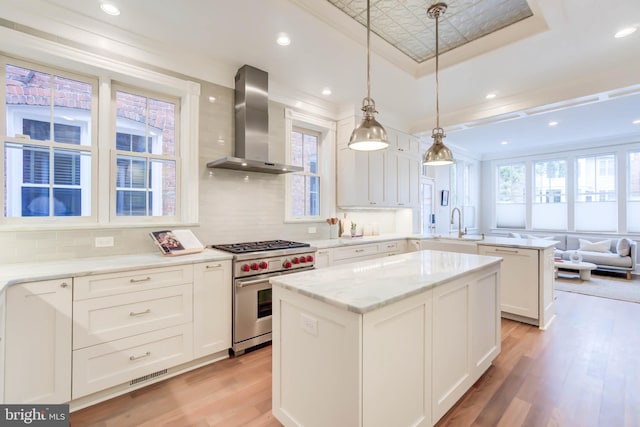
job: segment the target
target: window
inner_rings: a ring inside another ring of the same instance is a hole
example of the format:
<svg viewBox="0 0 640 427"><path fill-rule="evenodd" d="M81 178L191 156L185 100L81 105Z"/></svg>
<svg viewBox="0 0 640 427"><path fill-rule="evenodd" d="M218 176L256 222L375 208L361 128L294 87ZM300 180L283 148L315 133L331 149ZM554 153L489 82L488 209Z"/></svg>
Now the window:
<svg viewBox="0 0 640 427"><path fill-rule="evenodd" d="M628 191L627 198L627 231L634 232L640 232L640 151L635 151L627 153L627 187Z"/></svg>
<svg viewBox="0 0 640 427"><path fill-rule="evenodd" d="M287 162L304 168L303 172L289 173L286 177L285 221L290 222L303 221L324 222L323 217L328 217L335 210L335 197L332 189L326 183L335 172L331 161L324 159L332 159L334 155L335 139L335 122L329 121L288 109L285 109L286 149Z"/></svg>
<svg viewBox="0 0 640 427"><path fill-rule="evenodd" d="M525 163L516 163L497 166L496 172L497 176L496 179L497 185L496 192L497 196L496 201L496 228L525 228L526 190Z"/></svg>
<svg viewBox="0 0 640 427"><path fill-rule="evenodd" d="M616 231L618 217L617 206L615 154L580 157L576 158L576 192L575 215L575 231Z"/></svg>
<svg viewBox="0 0 640 427"><path fill-rule="evenodd" d="M1 216L0 223L4 225L26 225L45 228L70 227L79 224L107 225L113 222L123 225L135 225L145 222L196 223L198 218L197 192L198 180L197 155L197 121L190 118L198 115L199 84L138 68L134 77L121 63L102 58L99 69L95 64L95 58L73 49L42 41L43 47L49 46L71 66L77 66L93 76L81 75L0 55L0 76L5 118L0 124L0 133L3 139L0 151L3 183L0 187ZM114 84L110 78L120 78L141 86L127 87ZM151 86L162 93L147 91ZM108 113L99 116L97 108Z"/></svg>
<svg viewBox="0 0 640 427"><path fill-rule="evenodd" d="M96 155L96 144L92 133L95 111L93 100L95 95L96 81L56 70L51 70L18 61L8 61L3 64L6 121L4 128L4 193L3 202L5 218L49 217L90 217L95 214L92 210L93 161Z"/></svg>
<svg viewBox="0 0 640 427"><path fill-rule="evenodd" d="M292 175L291 180L291 214L295 217L316 217L320 215L320 180L318 164L320 135L316 132L295 127L291 133L290 148L290 162L294 165L303 167L304 171Z"/></svg>
<svg viewBox="0 0 640 427"><path fill-rule="evenodd" d="M567 220L566 185L566 175L567 169L565 160L545 160L534 162L533 167L534 184L533 193L532 216L532 229L557 230L566 230L568 225Z"/></svg>
<svg viewBox="0 0 640 427"><path fill-rule="evenodd" d="M462 227L473 229L477 227L476 209L478 202L477 196L478 192L477 183L479 177L475 176L477 170L475 163L465 160L459 158L450 168L450 178L451 186L450 205L451 209L458 206L461 210L462 216ZM451 231L458 230L458 223L451 224Z"/></svg>
<svg viewBox="0 0 640 427"><path fill-rule="evenodd" d="M116 192L115 208L116 216L146 216L167 217L176 216L177 180L177 149L176 132L177 100L170 101L140 94L136 91L115 89L116 117L116 133L115 137L116 159L115 194Z"/></svg>

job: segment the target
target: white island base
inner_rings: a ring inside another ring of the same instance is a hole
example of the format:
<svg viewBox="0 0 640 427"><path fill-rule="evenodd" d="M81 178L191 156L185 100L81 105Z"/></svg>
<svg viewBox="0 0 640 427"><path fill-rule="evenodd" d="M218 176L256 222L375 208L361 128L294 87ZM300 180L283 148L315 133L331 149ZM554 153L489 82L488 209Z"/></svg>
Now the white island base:
<svg viewBox="0 0 640 427"><path fill-rule="evenodd" d="M445 414L488 368L500 350L500 262L498 258L430 251L421 252L279 277L273 281L273 414L286 426L367 426L432 426ZM389 288L401 288L405 295L359 304L357 292L366 294L369 285L374 293L386 284ZM452 260L452 274L434 267L444 259ZM341 295L353 290L340 291L348 282L359 289L344 298L355 303L341 301ZM324 279L331 294L313 294ZM466 269L465 257L474 257L471 268ZM408 268L415 273L393 274ZM408 290L407 281L414 281L414 290Z"/></svg>

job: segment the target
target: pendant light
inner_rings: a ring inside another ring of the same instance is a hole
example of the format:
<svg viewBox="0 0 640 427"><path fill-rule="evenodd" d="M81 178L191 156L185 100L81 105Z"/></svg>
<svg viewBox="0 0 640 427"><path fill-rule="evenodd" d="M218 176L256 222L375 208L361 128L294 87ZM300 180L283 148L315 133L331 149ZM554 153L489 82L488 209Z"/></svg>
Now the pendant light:
<svg viewBox="0 0 640 427"><path fill-rule="evenodd" d="M385 149L389 146L387 132L375 118L373 114L377 113L375 105L375 101L371 98L370 69L370 0L367 0L367 97L363 99L362 107L361 109L364 113L363 118L359 125L353 130L347 146L351 149L361 151L371 151Z"/></svg>
<svg viewBox="0 0 640 427"><path fill-rule="evenodd" d="M445 3L437 3L429 7L427 13L430 18L435 19L436 39L435 68L436 92L436 126L432 132L433 143L425 153L423 159L423 164L432 166L449 165L454 163L453 155L450 149L443 144L443 139L446 135L443 128L440 127L439 112L439 54L438 27L439 17L445 13L447 6Z"/></svg>

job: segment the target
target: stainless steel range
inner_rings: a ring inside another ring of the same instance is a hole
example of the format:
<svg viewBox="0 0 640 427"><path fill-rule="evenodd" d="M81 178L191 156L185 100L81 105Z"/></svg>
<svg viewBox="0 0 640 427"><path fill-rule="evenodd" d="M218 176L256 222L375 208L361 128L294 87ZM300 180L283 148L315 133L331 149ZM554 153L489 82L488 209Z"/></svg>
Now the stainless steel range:
<svg viewBox="0 0 640 427"><path fill-rule="evenodd" d="M315 264L315 255L316 249L305 243L294 242L282 240L266 241L219 245L211 245L212 248L233 253L233 342L232 351L237 355L244 353L246 349L271 340L272 324L272 303L270 277L300 271L313 269Z"/></svg>

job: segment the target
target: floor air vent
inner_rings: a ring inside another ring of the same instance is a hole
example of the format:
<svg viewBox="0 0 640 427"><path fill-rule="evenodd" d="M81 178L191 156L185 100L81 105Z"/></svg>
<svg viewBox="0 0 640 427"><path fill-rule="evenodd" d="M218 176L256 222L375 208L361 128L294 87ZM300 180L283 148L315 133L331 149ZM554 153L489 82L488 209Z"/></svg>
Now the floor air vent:
<svg viewBox="0 0 640 427"><path fill-rule="evenodd" d="M159 371L134 379L130 381L130 385L134 385L157 377L162 375L167 374L168 370L164 369Z"/></svg>

